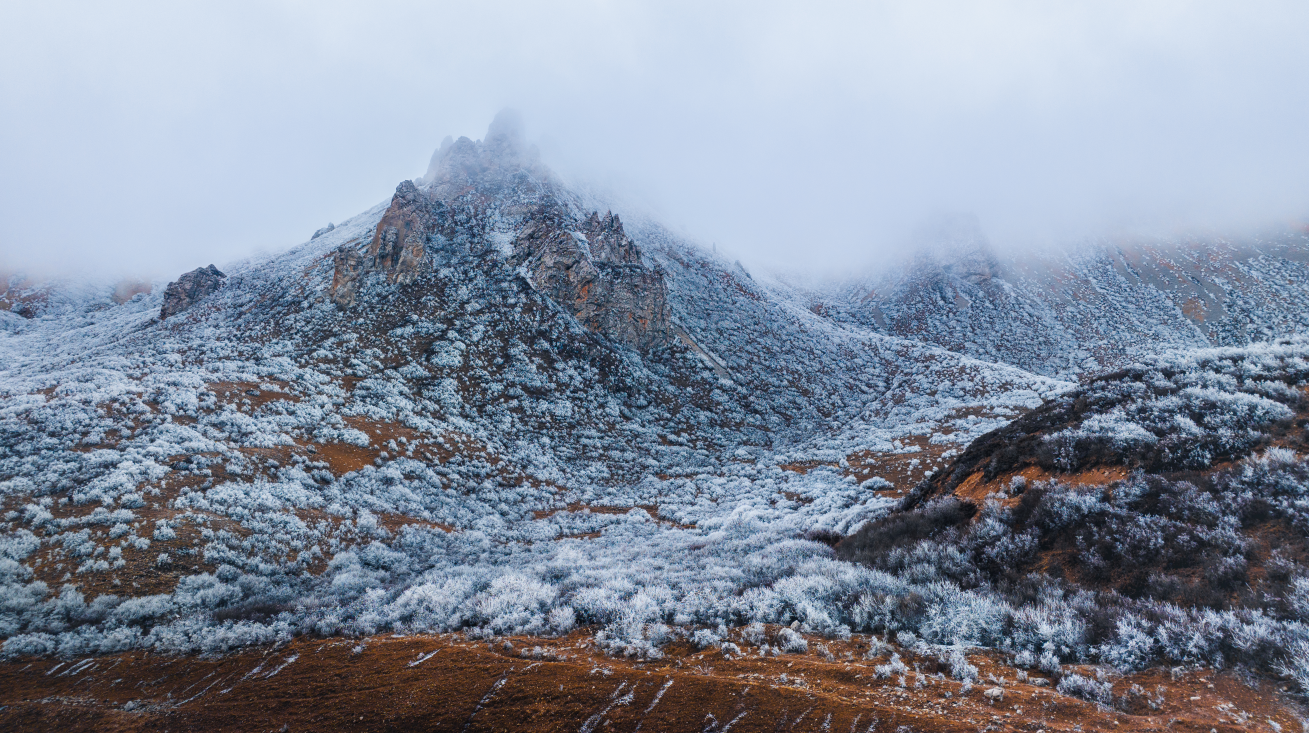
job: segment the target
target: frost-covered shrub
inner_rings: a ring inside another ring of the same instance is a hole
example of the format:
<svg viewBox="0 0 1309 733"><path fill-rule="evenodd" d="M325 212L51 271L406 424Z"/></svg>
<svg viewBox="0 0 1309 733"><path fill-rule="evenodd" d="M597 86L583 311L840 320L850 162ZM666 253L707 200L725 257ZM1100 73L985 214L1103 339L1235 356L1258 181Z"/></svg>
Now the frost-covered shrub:
<svg viewBox="0 0 1309 733"><path fill-rule="evenodd" d="M707 629L698 629L691 635L691 643L698 649L703 649L721 644L722 639L720 636L711 630Z"/></svg>
<svg viewBox="0 0 1309 733"><path fill-rule="evenodd" d="M1086 622L1076 610L1062 600L1048 599L1045 603L1038 605L1025 605L1015 611L1010 618L1012 645L1026 651L1028 656L1022 658L1028 662L1019 666L1032 666L1036 661L1031 655L1037 651L1050 652L1058 657L1079 658L1085 653Z"/></svg>
<svg viewBox="0 0 1309 733"><path fill-rule="evenodd" d="M803 636L788 627L782 627L777 634L777 644L779 648L788 653L804 653L808 651L808 642Z"/></svg>
<svg viewBox="0 0 1309 733"><path fill-rule="evenodd" d="M57 638L49 633L34 633L14 635L5 640L0 652L7 658L22 656L44 656L54 653L58 648Z"/></svg>
<svg viewBox="0 0 1309 733"><path fill-rule="evenodd" d="M1309 640L1298 639L1287 649L1285 659L1277 664L1276 668L1278 672L1292 679L1302 694L1309 695Z"/></svg>
<svg viewBox="0 0 1309 733"><path fill-rule="evenodd" d="M979 677L978 668L969 662L961 649L956 648L950 650L940 661L948 667L951 677L966 683L972 683L977 681Z"/></svg>
<svg viewBox="0 0 1309 733"><path fill-rule="evenodd" d="M908 547L959 525L971 517L975 509L950 496L930 502L909 512L895 513L866 525L841 545L841 557L851 560L877 566L897 549Z"/></svg>
<svg viewBox="0 0 1309 733"><path fill-rule="evenodd" d="M567 606L558 606L551 610L548 617L548 627L554 633L560 635L566 634L573 630L576 624L576 615L573 609Z"/></svg>
<svg viewBox="0 0 1309 733"><path fill-rule="evenodd" d="M1063 676L1056 688L1060 693L1073 696L1105 706L1111 706L1113 702L1112 683L1106 680L1094 680L1075 673L1071 673Z"/></svg>
<svg viewBox="0 0 1309 733"><path fill-rule="evenodd" d="M1042 652L1038 661L1038 668L1043 671L1049 674L1056 675L1061 673L1060 657L1052 651L1047 650Z"/></svg>
<svg viewBox="0 0 1309 733"><path fill-rule="evenodd" d="M471 578L455 577L430 581L406 589L390 606L390 615L401 629L434 629L445 630L459 627L473 615L468 602L474 591L475 583Z"/></svg>
<svg viewBox="0 0 1309 733"><path fill-rule="evenodd" d="M895 677L908 673L908 668L903 662L898 653L893 653L890 659L886 664L880 665L875 665L874 672L878 678L886 678Z"/></svg>

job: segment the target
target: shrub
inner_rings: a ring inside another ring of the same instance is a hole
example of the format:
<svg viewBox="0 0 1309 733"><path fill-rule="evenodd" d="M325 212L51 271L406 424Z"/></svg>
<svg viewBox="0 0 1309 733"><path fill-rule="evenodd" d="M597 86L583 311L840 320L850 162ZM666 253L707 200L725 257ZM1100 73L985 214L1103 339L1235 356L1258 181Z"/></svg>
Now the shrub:
<svg viewBox="0 0 1309 733"><path fill-rule="evenodd" d="M1056 688L1060 693L1073 696L1105 706L1111 706L1113 702L1112 683L1108 681L1091 679L1075 673L1071 673L1063 676Z"/></svg>
<svg viewBox="0 0 1309 733"><path fill-rule="evenodd" d="M802 635L788 627L782 627L777 634L777 645L784 651L790 653L804 653L808 651L808 643Z"/></svg>

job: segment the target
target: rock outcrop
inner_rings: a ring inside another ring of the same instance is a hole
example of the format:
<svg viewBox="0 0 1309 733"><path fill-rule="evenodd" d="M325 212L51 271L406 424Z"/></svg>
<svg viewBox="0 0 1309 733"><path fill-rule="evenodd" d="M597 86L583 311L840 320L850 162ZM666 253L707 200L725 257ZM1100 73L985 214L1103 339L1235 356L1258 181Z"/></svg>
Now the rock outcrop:
<svg viewBox="0 0 1309 733"><path fill-rule="evenodd" d="M419 265L425 261L427 240L437 236L448 223L444 204L421 192L411 181L404 181L398 186L390 206L379 223L368 247L362 252L347 244L334 252L334 278L328 294L339 307L348 307L354 304L364 276L373 273L380 273L388 283L410 283L419 272Z"/></svg>
<svg viewBox="0 0 1309 733"><path fill-rule="evenodd" d="M537 212L514 240L511 263L523 267L537 290L567 309L588 329L642 351L671 343L672 333L666 286L662 273L643 264L638 246L625 233L620 219L609 212L602 218L594 212L582 222L562 220L545 212Z"/></svg>
<svg viewBox="0 0 1309 733"><path fill-rule="evenodd" d="M175 282L169 283L164 294L164 302L161 308L160 317L163 320L189 309L201 299L219 289L227 277L212 264L207 267L194 270L183 275Z"/></svg>
<svg viewBox="0 0 1309 733"><path fill-rule="evenodd" d="M537 160L534 151L523 145L512 118L500 117L492 124L485 141L446 140L434 156L427 175L416 182L402 181L366 249L345 245L334 253L335 270L328 296L341 308L355 305L364 282L371 277L392 285L411 283L430 265L435 252L496 255L526 276L534 288L573 315L587 329L639 351L668 345L675 341L663 272L645 262L637 244L625 233L621 220L611 213L585 213L578 202Z"/></svg>

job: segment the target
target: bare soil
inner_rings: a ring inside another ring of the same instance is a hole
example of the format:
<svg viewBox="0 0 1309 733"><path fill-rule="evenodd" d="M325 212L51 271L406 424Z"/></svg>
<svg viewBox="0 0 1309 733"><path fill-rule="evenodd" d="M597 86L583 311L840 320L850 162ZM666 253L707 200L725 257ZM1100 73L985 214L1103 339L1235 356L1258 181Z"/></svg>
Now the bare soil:
<svg viewBox="0 0 1309 733"><path fill-rule="evenodd" d="M457 634L362 639L300 639L276 648L251 650L215 658L175 657L138 653L72 660L24 660L0 664L0 729L14 731L586 731L980 731L1300 731L1301 709L1270 681L1244 681L1236 672L1157 670L1114 679L1114 694L1123 695L1136 684L1142 692L1120 711L1057 693L1051 680L1035 673L1024 683L993 654L969 654L984 680L964 695L958 681L936 677L937 660L899 650L911 671L903 677L878 678L873 668L888 658L865 659L868 637L836 642L810 638L810 652L760 658L751 647L741 659L727 659L716 649L698 651L684 642L665 647L666 658L650 661L615 659L598 652L587 630L560 639L502 638L492 642L468 640ZM986 695L991 688L1004 692L997 700Z"/></svg>

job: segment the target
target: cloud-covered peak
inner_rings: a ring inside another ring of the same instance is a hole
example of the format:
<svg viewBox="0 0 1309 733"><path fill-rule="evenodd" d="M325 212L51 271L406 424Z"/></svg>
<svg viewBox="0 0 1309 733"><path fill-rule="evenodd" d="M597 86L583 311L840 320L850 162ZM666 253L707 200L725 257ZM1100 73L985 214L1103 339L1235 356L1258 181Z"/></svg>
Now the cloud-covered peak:
<svg viewBox="0 0 1309 733"><path fill-rule="evenodd" d="M507 109L501 111L491 123L483 140L475 141L463 136L454 141L448 135L434 154L426 174L420 182L438 196L457 194L470 186L499 185L520 174L543 181L551 177L550 171L540 163L537 148L526 143L522 130L521 118L515 111Z"/></svg>
<svg viewBox="0 0 1309 733"><path fill-rule="evenodd" d="M972 214L937 214L918 225L912 239L912 255L916 265L942 269L973 282L980 282L988 279L994 275L998 265L991 243L983 231L978 217Z"/></svg>

